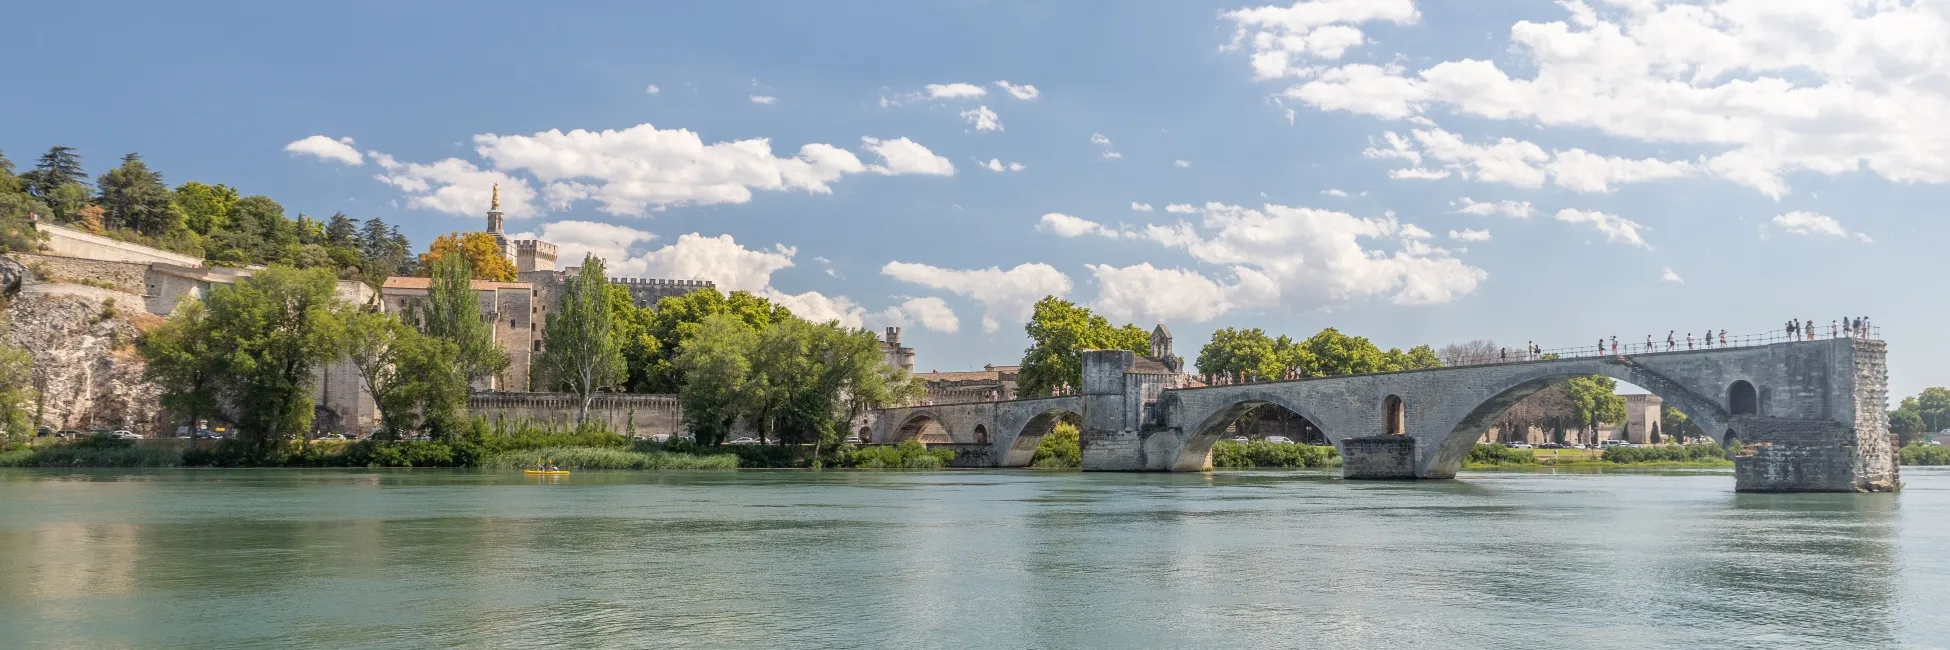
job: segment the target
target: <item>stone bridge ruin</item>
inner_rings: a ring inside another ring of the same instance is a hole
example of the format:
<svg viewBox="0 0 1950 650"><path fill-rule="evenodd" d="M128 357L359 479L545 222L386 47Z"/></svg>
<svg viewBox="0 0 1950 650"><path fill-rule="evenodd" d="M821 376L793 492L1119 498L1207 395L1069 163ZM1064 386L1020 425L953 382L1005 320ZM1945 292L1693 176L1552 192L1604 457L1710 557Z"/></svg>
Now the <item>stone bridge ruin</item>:
<svg viewBox="0 0 1950 650"><path fill-rule="evenodd" d="M1324 378L1190 388L1175 388L1177 377L1144 371L1131 351L1086 351L1080 395L1047 398L917 406L882 410L859 433L871 442L889 443L922 437L949 441L975 465L1002 467L1028 466L1039 441L1064 417L1079 422L1085 471L1199 471L1208 468L1212 448L1232 422L1254 407L1272 403L1307 418L1325 434L1344 458L1343 476L1353 479L1453 479L1468 452L1504 409L1546 386L1581 375L1604 375L1645 388L1682 411L1719 443L1738 440L1745 449L1734 458L1737 491L1884 491L1898 488L1897 454L1887 432L1885 342L1845 338L1736 348L1527 361Z"/></svg>

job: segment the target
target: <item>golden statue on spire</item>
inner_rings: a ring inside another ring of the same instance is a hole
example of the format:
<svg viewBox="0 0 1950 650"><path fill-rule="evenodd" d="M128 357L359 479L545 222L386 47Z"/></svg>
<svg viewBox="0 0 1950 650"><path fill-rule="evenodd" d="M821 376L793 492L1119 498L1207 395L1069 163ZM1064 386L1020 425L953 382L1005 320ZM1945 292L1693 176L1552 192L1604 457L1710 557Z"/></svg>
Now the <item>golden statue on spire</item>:
<svg viewBox="0 0 1950 650"><path fill-rule="evenodd" d="M498 183L495 183L492 188L491 204L490 211L499 211L499 194Z"/></svg>

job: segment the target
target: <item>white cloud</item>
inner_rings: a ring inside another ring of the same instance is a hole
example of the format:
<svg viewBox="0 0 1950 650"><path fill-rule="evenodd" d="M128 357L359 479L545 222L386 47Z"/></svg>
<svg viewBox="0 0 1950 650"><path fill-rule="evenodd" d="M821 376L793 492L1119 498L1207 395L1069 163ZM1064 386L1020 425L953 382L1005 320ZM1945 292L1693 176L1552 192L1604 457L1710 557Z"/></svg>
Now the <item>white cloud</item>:
<svg viewBox="0 0 1950 650"><path fill-rule="evenodd" d="M756 95L749 95L749 101L754 104L769 105L777 103L778 99L774 96Z"/></svg>
<svg viewBox="0 0 1950 650"><path fill-rule="evenodd" d="M1190 204L1184 204L1168 204L1165 209L1167 213L1188 214L1197 213L1200 207Z"/></svg>
<svg viewBox="0 0 1950 650"><path fill-rule="evenodd" d="M1465 229L1460 231L1452 230L1448 231L1448 236L1452 239L1460 241L1474 242L1487 241L1491 239L1490 231L1478 229Z"/></svg>
<svg viewBox="0 0 1950 650"><path fill-rule="evenodd" d="M1148 203L1132 202L1129 207L1134 211L1147 212L1154 212L1154 207Z"/></svg>
<svg viewBox="0 0 1950 650"><path fill-rule="evenodd" d="M1331 189L1324 190L1320 192L1321 195L1339 198L1346 198L1350 195L1342 190L1330 188Z"/></svg>
<svg viewBox="0 0 1950 650"><path fill-rule="evenodd" d="M1180 159L1173 162L1174 166L1181 168L1187 168L1191 166L1191 163L1186 160Z"/></svg>
<svg viewBox="0 0 1950 650"><path fill-rule="evenodd" d="M1684 284L1684 279L1670 268L1663 268L1660 279L1663 281L1680 284Z"/></svg>
<svg viewBox="0 0 1950 650"><path fill-rule="evenodd" d="M1026 84L1012 84L1005 80L995 81L995 85L1002 88L1015 98L1019 100L1034 100L1039 96L1040 92L1034 85Z"/></svg>
<svg viewBox="0 0 1950 650"><path fill-rule="evenodd" d="M1187 320L1204 323L1237 307L1278 299L1278 289L1274 282L1260 271L1241 267L1233 267L1237 279L1230 285L1220 283L1200 273L1185 269L1159 269L1147 263L1124 267L1094 264L1085 265L1095 276L1100 290L1091 307L1108 318L1118 321L1149 320L1159 322Z"/></svg>
<svg viewBox="0 0 1950 650"><path fill-rule="evenodd" d="M555 244L558 248L558 267L579 266L586 254L593 254L607 261L606 271L613 276L634 276L643 274L643 265L630 260L631 249L639 244L656 240L654 233L625 226L591 221L568 220L541 224L539 235L531 232L513 234L508 237L513 240L538 239Z"/></svg>
<svg viewBox="0 0 1950 650"><path fill-rule="evenodd" d="M1036 227L1037 231L1048 232L1067 238L1093 234L1110 237L1118 236L1116 230L1090 220L1070 215L1052 212L1042 215Z"/></svg>
<svg viewBox="0 0 1950 650"><path fill-rule="evenodd" d="M771 275L777 271L792 266L796 249L779 243L772 250L748 249L739 244L728 234L708 237L692 233L679 236L676 242L618 263L617 267L625 272L617 275L638 275L657 278L711 280L723 291L743 290L756 292L768 289Z"/></svg>
<svg viewBox="0 0 1950 650"><path fill-rule="evenodd" d="M375 178L407 193L407 207L433 210L450 214L475 215L484 212L495 185L500 187L501 207L505 213L517 219L539 213L535 193L526 180L500 171L482 170L470 162L456 158L449 158L429 164L401 163L384 154L368 152L383 169Z"/></svg>
<svg viewBox="0 0 1950 650"><path fill-rule="evenodd" d="M962 111L959 115L978 131L1000 131L1004 130L997 114L984 105L976 108Z"/></svg>
<svg viewBox="0 0 1950 650"><path fill-rule="evenodd" d="M983 167L995 172L1016 171L1021 171L1026 168L1022 163L1016 162L1003 163L998 159L993 158L986 163L982 164Z"/></svg>
<svg viewBox="0 0 1950 650"><path fill-rule="evenodd" d="M917 324L929 330L946 333L958 332L960 325L959 318L943 299L936 297L910 298L899 305L889 307L881 313L873 315L873 319L892 325L905 327L911 324Z"/></svg>
<svg viewBox="0 0 1950 650"><path fill-rule="evenodd" d="M645 90L646 94L655 95L660 94L661 90L658 85L654 84L649 84Z"/></svg>
<svg viewBox="0 0 1950 650"><path fill-rule="evenodd" d="M905 137L888 140L882 140L870 137L862 137L863 148L881 158L882 164L868 167L874 172L891 175L912 174L952 176L956 169L946 157L936 155L926 147Z"/></svg>
<svg viewBox="0 0 1950 650"><path fill-rule="evenodd" d="M543 184L551 205L563 210L579 199L601 202L603 213L633 216L674 205L742 203L750 201L754 190L801 190L817 194L831 193L829 183L845 175L872 171L884 174L952 174L952 164L905 137L886 141L863 137L864 149L885 159L882 165L867 166L853 153L823 142L806 144L790 157L774 156L769 139L759 138L705 144L697 133L684 129L659 129L647 123L620 130L552 130L526 135L475 135L475 149L502 176L519 171L531 174ZM478 192L457 202L441 201L438 209L455 214L477 214L488 185L476 183ZM523 203L521 208L506 206L512 216L532 215L533 203ZM464 161L450 159L435 165L474 166ZM424 191L383 177L411 193ZM503 180L504 204L511 188Z"/></svg>
<svg viewBox="0 0 1950 650"><path fill-rule="evenodd" d="M985 309L982 325L984 332L993 332L1000 328L1000 319L1026 320L1035 302L1048 295L1062 296L1071 290L1072 284L1067 276L1047 264L1035 263L1022 264L1006 271L996 267L966 270L947 269L924 264L893 261L882 267L882 273L899 280L950 292L970 298L984 305Z"/></svg>
<svg viewBox="0 0 1950 650"><path fill-rule="evenodd" d="M1249 44L1253 53L1251 61L1255 76L1262 79L1310 75L1309 59L1339 59L1348 49L1365 43L1365 35L1357 26L1368 21L1386 21L1402 24L1414 24L1420 17L1411 0L1300 0L1287 7L1267 6L1224 12L1222 17L1238 24L1232 44L1234 48Z"/></svg>
<svg viewBox="0 0 1950 650"><path fill-rule="evenodd" d="M1529 219L1533 214L1533 207L1529 202L1508 200L1484 202L1479 202L1467 197L1462 197L1458 202L1451 205L1460 204L1457 213L1485 216L1501 214L1521 219Z"/></svg>
<svg viewBox="0 0 1950 650"><path fill-rule="evenodd" d="M1114 151L1106 151L1101 154L1101 158L1109 160L1120 159L1123 157L1121 153Z"/></svg>
<svg viewBox="0 0 1950 650"><path fill-rule="evenodd" d="M856 328L863 326L868 315L862 307L845 296L827 296L817 291L810 291L799 294L789 294L773 289L767 289L758 293L773 302L785 307L798 317L817 323L836 321L843 327Z"/></svg>
<svg viewBox="0 0 1950 650"><path fill-rule="evenodd" d="M1294 76L1303 80L1282 94L1327 111L1341 110L1389 119L1408 119L1438 112L1552 129L1589 130L1624 141L1689 146L1706 154L1703 164L1613 159L1605 164L1620 176L1562 169L1557 181L1568 188L1595 188L1640 177L1704 171L1777 198L1789 191L1785 175L1797 172L1837 175L1866 170L1894 182L1950 183L1950 58L1950 6L1940 2L1703 0L1607 0L1599 10L1581 0L1562 0L1568 19L1550 22L1517 21L1508 31L1508 56L1442 61L1418 70L1361 63L1324 68L1290 60L1295 52L1312 52L1309 29L1321 20L1299 21L1300 39L1292 40L1296 28L1269 21L1235 20L1256 51L1251 65L1257 78Z"/></svg>
<svg viewBox="0 0 1950 650"><path fill-rule="evenodd" d="M1428 239L1433 237L1432 233L1414 224L1402 224L1400 233L1402 237L1409 239Z"/></svg>
<svg viewBox="0 0 1950 650"><path fill-rule="evenodd" d="M1553 217L1559 221L1576 224L1588 224L1605 235L1607 242L1619 243L1651 249L1650 245L1643 239L1639 231L1643 226L1625 218L1596 211L1585 211L1567 208L1557 212Z"/></svg>
<svg viewBox="0 0 1950 650"><path fill-rule="evenodd" d="M353 138L346 137L335 140L323 135L313 135L287 144L283 150L288 152L313 156L323 160L337 162L353 166L358 166L364 163L363 155L353 145Z"/></svg>
<svg viewBox="0 0 1950 650"><path fill-rule="evenodd" d="M924 87L924 96L928 99L960 99L979 98L988 94L985 88L974 84L957 82L946 84L930 84Z"/></svg>
<svg viewBox="0 0 1950 650"><path fill-rule="evenodd" d="M1800 235L1820 235L1846 238L1852 236L1866 243L1873 243L1873 239L1862 233L1852 233L1835 219L1826 215L1804 211L1794 211L1775 216L1770 220L1771 224L1793 234Z"/></svg>
<svg viewBox="0 0 1950 650"><path fill-rule="evenodd" d="M1111 146L1112 144L1111 140L1103 134L1099 133L1093 133L1091 137L1091 143L1103 146Z"/></svg>
<svg viewBox="0 0 1950 650"><path fill-rule="evenodd" d="M1174 227L1148 226L1138 236L1184 250L1202 262L1259 272L1272 283L1281 304L1297 309L1306 309L1383 296L1398 304L1443 303L1474 291L1488 274L1419 239L1398 238L1405 230L1392 215L1363 219L1343 212L1269 204L1258 210L1210 202L1201 208L1203 233L1185 222ZM1362 239L1394 238L1402 247L1394 252L1362 246Z"/></svg>

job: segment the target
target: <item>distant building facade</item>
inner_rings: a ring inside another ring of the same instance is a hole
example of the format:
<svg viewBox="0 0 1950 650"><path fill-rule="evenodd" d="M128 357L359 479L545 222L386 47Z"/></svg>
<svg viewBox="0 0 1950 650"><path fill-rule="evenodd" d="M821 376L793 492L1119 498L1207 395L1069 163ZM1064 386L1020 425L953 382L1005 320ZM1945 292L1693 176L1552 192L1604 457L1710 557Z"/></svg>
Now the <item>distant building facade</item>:
<svg viewBox="0 0 1950 650"><path fill-rule="evenodd" d="M536 290L529 283L472 281L472 288L478 299L481 319L488 324L493 340L510 357L510 366L502 374L476 383L475 389L495 391L531 391L531 366L534 355L541 351L541 313ZM425 307L431 283L431 278L395 276L387 279L380 290L380 304L383 311L398 314L403 321L423 329L419 315Z"/></svg>

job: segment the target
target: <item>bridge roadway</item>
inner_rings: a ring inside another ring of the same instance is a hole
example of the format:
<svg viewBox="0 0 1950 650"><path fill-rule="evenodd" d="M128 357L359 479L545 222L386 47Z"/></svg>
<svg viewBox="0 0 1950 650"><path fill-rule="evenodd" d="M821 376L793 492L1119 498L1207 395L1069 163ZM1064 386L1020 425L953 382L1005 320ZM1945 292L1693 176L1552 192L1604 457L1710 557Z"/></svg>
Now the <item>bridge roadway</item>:
<svg viewBox="0 0 1950 650"><path fill-rule="evenodd" d="M890 408L875 413L862 433L873 442L899 442L932 431L945 434L972 464L1001 467L1028 466L1040 440L1065 416L1079 421L1085 471L1200 471L1209 467L1211 449L1229 424L1253 407L1273 403L1299 414L1318 427L1342 454L1346 478L1454 478L1471 446L1507 407L1542 388L1581 375L1604 375L1645 388L1685 413L1718 442L1738 438L1746 450L1735 457L1736 489L1743 491L1883 491L1900 485L1894 446L1887 433L1886 346L1879 340L1841 338L1741 347L1469 365L1399 372L1177 389L1178 376L1133 372L1135 356L1129 351L1085 351L1081 394L1061 397Z"/></svg>

